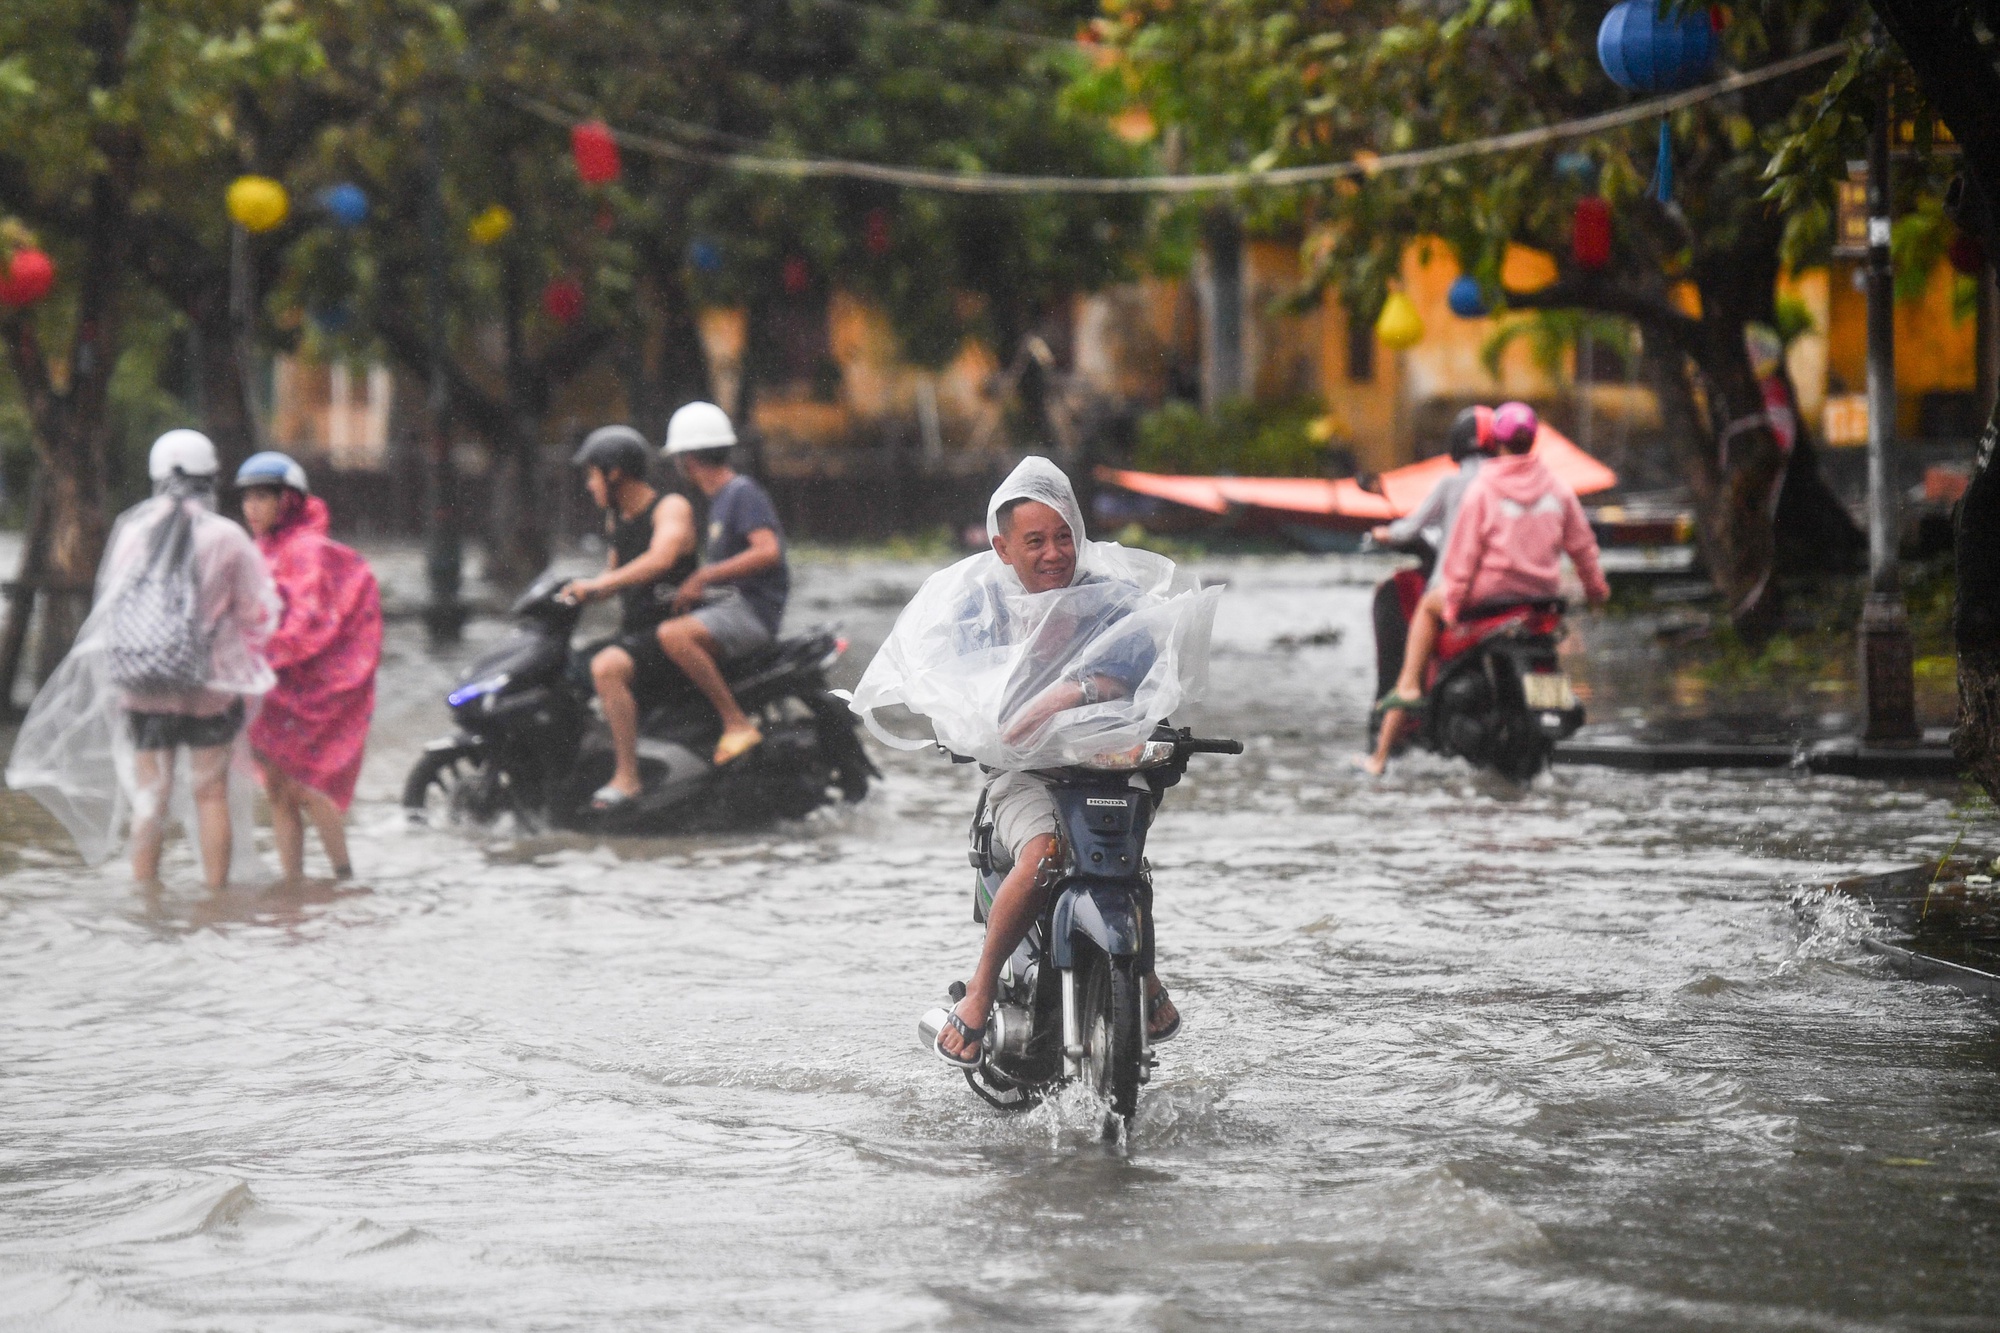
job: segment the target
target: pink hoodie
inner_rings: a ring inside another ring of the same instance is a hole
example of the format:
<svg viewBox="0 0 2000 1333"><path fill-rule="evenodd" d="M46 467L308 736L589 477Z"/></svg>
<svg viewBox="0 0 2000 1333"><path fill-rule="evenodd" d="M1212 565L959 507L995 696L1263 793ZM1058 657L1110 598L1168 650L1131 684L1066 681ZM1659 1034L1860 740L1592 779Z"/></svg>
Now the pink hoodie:
<svg viewBox="0 0 2000 1333"><path fill-rule="evenodd" d="M1501 456L1486 461L1466 490L1439 572L1447 619L1456 624L1463 609L1491 603L1547 599L1559 595L1560 554L1568 552L1592 604L1604 601L1610 594L1599 564L1597 543L1575 494L1531 454Z"/></svg>

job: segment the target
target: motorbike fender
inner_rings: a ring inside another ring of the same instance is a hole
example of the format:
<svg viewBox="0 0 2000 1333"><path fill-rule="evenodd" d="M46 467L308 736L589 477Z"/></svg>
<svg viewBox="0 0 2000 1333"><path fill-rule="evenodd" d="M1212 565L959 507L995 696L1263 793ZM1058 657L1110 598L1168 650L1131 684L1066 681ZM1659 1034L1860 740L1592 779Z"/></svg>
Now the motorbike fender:
<svg viewBox="0 0 2000 1333"><path fill-rule="evenodd" d="M1051 949L1055 967L1066 970L1074 966L1073 938L1081 935L1113 958L1137 957L1143 950L1145 931L1136 882L1081 881L1072 883L1061 895L1053 912Z"/></svg>

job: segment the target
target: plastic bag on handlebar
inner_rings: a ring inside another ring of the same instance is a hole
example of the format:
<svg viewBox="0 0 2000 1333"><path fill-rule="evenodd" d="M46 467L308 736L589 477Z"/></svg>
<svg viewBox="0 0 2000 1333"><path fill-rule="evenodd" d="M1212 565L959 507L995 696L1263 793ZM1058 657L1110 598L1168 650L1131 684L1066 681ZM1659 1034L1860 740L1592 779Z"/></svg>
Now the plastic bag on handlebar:
<svg viewBox="0 0 2000 1333"><path fill-rule="evenodd" d="M910 602L854 692L851 705L878 738L897 748L923 748L932 740L892 734L875 715L897 704L927 719L937 743L995 769L1034 769L1084 762L1096 754L1128 748L1151 738L1155 722L1199 698L1206 686L1210 636L1220 588L1205 589L1162 555L1086 539L1081 512L1067 477L1046 459L1030 457L998 488L989 504L988 531L997 531L999 507L1019 498L1039 501L1059 513L1071 528L1079 559L1069 586L1031 595L993 551L984 551L930 576ZM1053 702L1081 694L1071 705L1035 720Z"/></svg>

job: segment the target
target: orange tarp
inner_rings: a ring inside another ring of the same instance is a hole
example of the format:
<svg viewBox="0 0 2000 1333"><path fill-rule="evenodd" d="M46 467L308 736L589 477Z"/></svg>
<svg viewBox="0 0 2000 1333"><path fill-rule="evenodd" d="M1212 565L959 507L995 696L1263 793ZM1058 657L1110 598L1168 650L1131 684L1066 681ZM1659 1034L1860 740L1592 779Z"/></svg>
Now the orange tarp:
<svg viewBox="0 0 2000 1333"><path fill-rule="evenodd" d="M1099 480L1120 488L1214 514L1226 513L1232 506L1327 518L1385 522L1413 511L1440 479L1456 468L1448 457L1440 456L1380 474L1378 492L1364 489L1352 479L1180 476L1098 468ZM1544 422L1532 451L1580 496L1597 493L1617 485L1617 475Z"/></svg>

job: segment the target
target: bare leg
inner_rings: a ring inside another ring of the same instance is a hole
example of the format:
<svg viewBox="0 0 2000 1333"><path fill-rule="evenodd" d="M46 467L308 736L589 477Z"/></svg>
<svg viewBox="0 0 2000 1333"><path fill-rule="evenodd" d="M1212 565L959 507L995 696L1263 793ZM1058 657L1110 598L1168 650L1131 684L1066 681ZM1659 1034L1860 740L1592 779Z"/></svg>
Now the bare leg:
<svg viewBox="0 0 2000 1333"><path fill-rule="evenodd" d="M1149 1037L1153 1037L1170 1027L1180 1015L1170 996L1159 1007L1149 1020L1147 1025ZM1144 979L1146 996L1149 1006L1164 988L1156 973L1148 973Z"/></svg>
<svg viewBox="0 0 2000 1333"><path fill-rule="evenodd" d="M334 877L338 879L350 879L353 873L344 828L345 814L331 797L322 792L301 786L305 812L311 819L329 859Z"/></svg>
<svg viewBox="0 0 2000 1333"><path fill-rule="evenodd" d="M725 744L734 736L758 732L757 726L744 714L727 685L715 661L718 646L707 628L692 617L680 617L663 623L658 630L659 641L664 652L700 691L716 710L722 722Z"/></svg>
<svg viewBox="0 0 2000 1333"><path fill-rule="evenodd" d="M267 799L271 809L274 840L284 876L288 882L297 882L303 874L304 830L300 807L300 791L292 780L274 767L265 765Z"/></svg>
<svg viewBox="0 0 2000 1333"><path fill-rule="evenodd" d="M630 687L636 666L630 655L621 647L604 648L592 658L591 667L593 682L613 743L615 763L614 772L608 785L628 796L638 796L643 789L637 760L638 708Z"/></svg>
<svg viewBox="0 0 2000 1333"><path fill-rule="evenodd" d="M1392 691L1401 698L1415 700L1421 696L1423 679L1443 623L1443 601L1436 591L1425 593L1412 617L1408 633L1402 670ZM1360 761L1360 768L1378 777L1386 771L1391 753L1409 718L1407 710L1392 707L1383 713L1375 751Z"/></svg>
<svg viewBox="0 0 2000 1333"><path fill-rule="evenodd" d="M134 757L136 787L131 835L133 876L136 881L145 885L156 885L164 833L164 821L171 790L174 754L171 750L138 750Z"/></svg>
<svg viewBox="0 0 2000 1333"><path fill-rule="evenodd" d="M228 774L230 746L193 748L189 752L204 878L208 888L218 890L226 886L230 867L232 844L231 816L228 801Z"/></svg>
<svg viewBox="0 0 2000 1333"><path fill-rule="evenodd" d="M1056 853L1056 838L1044 833L1030 840L996 893L988 917L985 939L972 979L967 983L966 994L954 1010L967 1027L983 1027L994 1001L1000 969L1031 928L1042 907L1045 894L1037 887L1043 865ZM965 1058L968 1048L954 1029L946 1026L939 1040L945 1052Z"/></svg>

